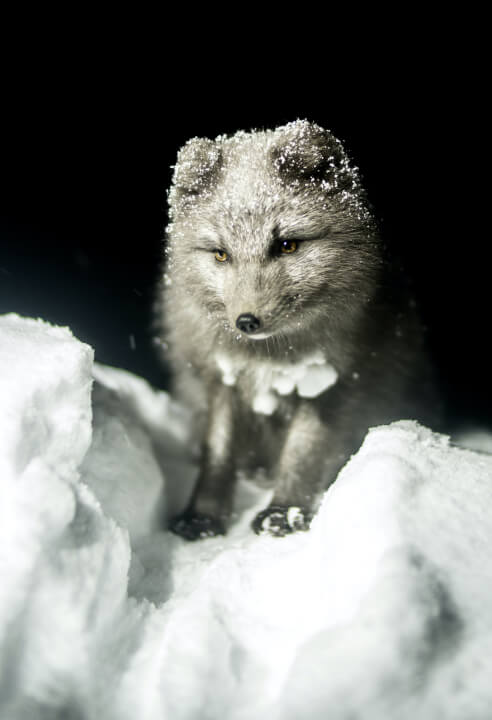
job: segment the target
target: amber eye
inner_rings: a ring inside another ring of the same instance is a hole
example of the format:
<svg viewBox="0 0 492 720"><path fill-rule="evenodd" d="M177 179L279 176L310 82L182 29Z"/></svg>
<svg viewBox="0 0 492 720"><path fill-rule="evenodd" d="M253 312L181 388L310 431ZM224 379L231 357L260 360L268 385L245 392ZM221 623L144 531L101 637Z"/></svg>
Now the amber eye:
<svg viewBox="0 0 492 720"><path fill-rule="evenodd" d="M228 256L226 252L222 250L217 249L214 251L215 259L219 262L225 262L228 258Z"/></svg>
<svg viewBox="0 0 492 720"><path fill-rule="evenodd" d="M293 253L297 250L298 244L296 241L292 240L284 240L280 242L280 249L281 253L285 254L289 254Z"/></svg>

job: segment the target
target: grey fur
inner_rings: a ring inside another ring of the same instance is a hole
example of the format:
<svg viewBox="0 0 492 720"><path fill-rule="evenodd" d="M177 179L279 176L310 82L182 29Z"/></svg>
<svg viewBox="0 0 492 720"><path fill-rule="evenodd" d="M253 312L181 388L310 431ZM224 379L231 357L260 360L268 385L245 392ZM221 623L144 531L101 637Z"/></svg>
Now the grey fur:
<svg viewBox="0 0 492 720"><path fill-rule="evenodd" d="M274 477L273 503L253 523L254 530L279 535L308 527L321 495L353 452L359 447L368 427L407 417L433 424L439 416L430 367L423 344L423 335L413 304L403 288L391 284L377 228L368 207L356 167L351 166L340 142L324 129L306 121L296 121L274 130L240 132L213 140L192 138L179 152L169 196L170 216L166 248L167 262L158 294L158 311L174 374L176 391L194 410L203 442L200 477L189 507L173 524L173 530L189 539L225 532L232 505L236 471L245 465L262 466ZM314 397L304 397L299 389L284 395L267 388L271 414L253 411L270 368L295 366L317 353L338 373L337 383ZM234 323L241 313L251 313L262 321L263 340L239 332ZM299 241L296 251L282 255L279 244L283 240ZM213 251L227 252L227 260L218 263Z"/></svg>

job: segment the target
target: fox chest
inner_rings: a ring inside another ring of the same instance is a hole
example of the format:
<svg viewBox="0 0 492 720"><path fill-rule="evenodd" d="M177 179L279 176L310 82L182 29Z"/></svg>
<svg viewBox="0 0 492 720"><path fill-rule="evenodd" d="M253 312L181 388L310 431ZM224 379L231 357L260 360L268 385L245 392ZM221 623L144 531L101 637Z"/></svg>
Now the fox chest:
<svg viewBox="0 0 492 720"><path fill-rule="evenodd" d="M282 397L295 394L303 398L314 398L325 392L337 382L338 375L334 367L328 363L321 352L315 352L294 363L240 358L218 353L215 360L223 385L236 386L256 414L268 415L274 414Z"/></svg>

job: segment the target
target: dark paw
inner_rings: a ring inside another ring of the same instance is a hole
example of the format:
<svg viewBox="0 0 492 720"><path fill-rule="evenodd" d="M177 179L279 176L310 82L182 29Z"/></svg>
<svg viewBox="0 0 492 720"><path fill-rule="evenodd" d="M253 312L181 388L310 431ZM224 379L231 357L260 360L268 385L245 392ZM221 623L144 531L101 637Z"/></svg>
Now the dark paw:
<svg viewBox="0 0 492 720"><path fill-rule="evenodd" d="M278 538L297 531L308 531L312 517L312 513L303 508L296 506L279 506L271 505L257 515L252 524L254 531L258 534L268 534Z"/></svg>
<svg viewBox="0 0 492 720"><path fill-rule="evenodd" d="M171 522L170 529L172 532L190 541L226 534L224 525L220 519L204 514L196 512L186 512L176 518Z"/></svg>

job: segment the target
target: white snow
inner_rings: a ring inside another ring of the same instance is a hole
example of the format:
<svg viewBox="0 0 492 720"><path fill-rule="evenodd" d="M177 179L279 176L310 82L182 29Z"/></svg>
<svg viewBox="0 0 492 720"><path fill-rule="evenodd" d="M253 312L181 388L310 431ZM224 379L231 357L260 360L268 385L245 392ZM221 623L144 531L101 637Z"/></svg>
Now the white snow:
<svg viewBox="0 0 492 720"><path fill-rule="evenodd" d="M272 494L242 480L234 520L227 536L189 544L165 531L166 518L183 508L196 475L195 450L186 411L127 372L92 364L92 349L73 338L68 330L12 315L0 317L0 717L10 720L65 718L113 720L295 720L387 720L489 720L492 706L492 455L452 446L446 438L407 420L373 430L326 494L310 531L280 539L254 535L248 524Z"/></svg>
<svg viewBox="0 0 492 720"><path fill-rule="evenodd" d="M218 367L222 374L222 383L228 386L232 386L236 384L239 370L235 366L231 358L226 355L218 353L216 357L216 362Z"/></svg>
<svg viewBox="0 0 492 720"><path fill-rule="evenodd" d="M239 376L244 373L253 374L253 379L255 390L252 402L252 408L256 413L270 415L277 409L279 402L279 396L286 396L295 391L300 397L309 398L317 397L337 382L338 375L335 369L328 362L319 350L296 362L273 363L255 359L254 363L249 363L241 358L231 357L223 353L217 353L215 360L222 375L222 383L229 386L235 385Z"/></svg>

